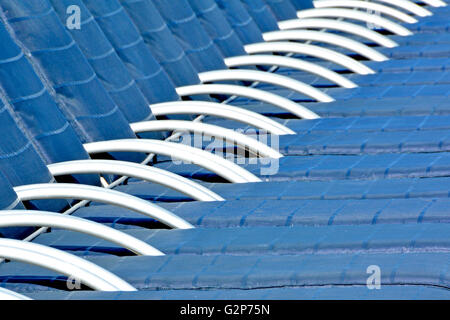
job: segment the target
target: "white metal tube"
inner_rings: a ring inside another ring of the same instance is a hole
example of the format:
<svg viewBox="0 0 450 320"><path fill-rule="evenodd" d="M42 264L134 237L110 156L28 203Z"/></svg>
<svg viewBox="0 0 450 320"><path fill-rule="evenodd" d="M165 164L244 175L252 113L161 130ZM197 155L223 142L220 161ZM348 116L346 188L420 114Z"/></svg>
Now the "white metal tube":
<svg viewBox="0 0 450 320"><path fill-rule="evenodd" d="M331 33L308 30L283 30L279 31L276 31L264 33L263 37L265 41L290 41L294 40L299 41L308 41L321 42L344 48L357 53L373 61L385 61L389 59L386 56L372 48L355 40Z"/></svg>
<svg viewBox="0 0 450 320"><path fill-rule="evenodd" d="M394 34L401 36L407 36L412 35L412 32L399 24L383 17L377 15L371 14L361 11L342 8L316 8L303 10L297 12L297 17L301 19L308 18L333 17L351 19L373 24L381 27L389 31Z"/></svg>
<svg viewBox="0 0 450 320"><path fill-rule="evenodd" d="M83 233L112 242L133 252L138 255L160 256L164 255L161 251L142 241L125 233L102 224L77 217L42 211L18 210L9 210L5 211L0 211L0 227L35 226L58 228Z"/></svg>
<svg viewBox="0 0 450 320"><path fill-rule="evenodd" d="M433 14L428 10L421 6L420 6L413 2L408 0L377 0L375 1L386 3L393 6L403 9L413 14L421 17L430 16Z"/></svg>
<svg viewBox="0 0 450 320"><path fill-rule="evenodd" d="M203 186L193 181L166 170L131 162L112 160L79 160L75 161L62 162L48 165L49 170L53 176L58 176L63 175L96 173L111 174L122 176L131 177L159 184L178 191L191 197L196 200L203 201L223 201L224 199L215 193Z"/></svg>
<svg viewBox="0 0 450 320"><path fill-rule="evenodd" d="M83 284L88 286L95 290L106 291L136 291L136 289L128 283L110 272L99 266L86 260L60 250L37 244L18 240L6 239L0 239L0 257L10 260L18 261L42 267L78 280Z"/></svg>
<svg viewBox="0 0 450 320"><path fill-rule="evenodd" d="M32 299L28 297L5 288L0 287L0 300L32 300Z"/></svg>
<svg viewBox="0 0 450 320"><path fill-rule="evenodd" d="M160 154L198 165L217 174L227 180L234 183L260 182L260 179L245 169L230 161L206 151L202 150L178 143L148 139L123 139L119 140L111 140L84 144L85 149L89 154L111 152L135 152Z"/></svg>
<svg viewBox="0 0 450 320"><path fill-rule="evenodd" d="M255 112L238 107L225 104L205 101L176 101L172 102L160 103L151 105L152 112L156 116L161 116L185 114L195 115L200 114L223 118L246 124L266 131L273 134L280 135L295 134L295 132L283 125L265 116L259 114Z"/></svg>
<svg viewBox="0 0 450 320"><path fill-rule="evenodd" d="M341 7L346 8L355 8L364 9L368 11L372 10L393 18L405 23L416 23L417 19L399 10L377 3L365 1L351 0L322 0L320 1L314 1L314 6L317 8L337 8Z"/></svg>
<svg viewBox="0 0 450 320"><path fill-rule="evenodd" d="M92 186L76 184L53 183L47 184L36 184L13 187L21 201L44 199L72 199L96 201L118 206L135 211L157 220L173 228L186 229L194 228L191 224L175 215L169 211L150 202L118 191Z"/></svg>
<svg viewBox="0 0 450 320"><path fill-rule="evenodd" d="M283 67L306 72L319 76L345 88L354 88L358 86L352 81L337 73L318 64L294 58L284 56L272 55L259 54L255 55L247 55L225 58L225 64L229 67L235 67L255 65L263 65Z"/></svg>
<svg viewBox="0 0 450 320"><path fill-rule="evenodd" d="M302 29L309 29L313 28L320 29L327 29L336 30L359 36L372 41L377 44L385 47L392 48L398 46L398 44L390 38L375 31L357 24L352 23L333 19L317 18L312 18L310 19L294 19L282 21L279 22L278 25L281 30Z"/></svg>
<svg viewBox="0 0 450 320"><path fill-rule="evenodd" d="M447 3L445 1L439 0L422 0L420 1L428 5L435 7L443 7L447 6Z"/></svg>
<svg viewBox="0 0 450 320"><path fill-rule="evenodd" d="M254 81L272 84L278 86L283 87L302 94L314 99L319 102L331 102L335 100L327 94L316 88L310 85L292 78L273 73L261 71L240 69L241 70L232 70L228 69L226 70L218 70L199 73L199 77L202 83L230 80L250 81Z"/></svg>
<svg viewBox="0 0 450 320"><path fill-rule="evenodd" d="M194 85L175 88L179 96L187 96L207 94L219 94L235 96L239 96L262 101L266 103L271 104L287 111L300 118L309 119L316 119L320 117L317 114L306 108L290 100L272 93L252 88L234 85L216 84L208 84L204 85Z"/></svg>
<svg viewBox="0 0 450 320"><path fill-rule="evenodd" d="M247 149L255 154L263 157L278 158L284 157L283 155L274 149L259 141L239 132L206 123L177 120L159 120L155 121L148 121L135 123L131 123L131 127L135 133L153 131L187 131L202 134L206 136L220 138L233 143L245 149Z"/></svg>
<svg viewBox="0 0 450 320"><path fill-rule="evenodd" d="M271 52L277 52L301 54L315 57L338 64L355 73L363 75L376 73L374 71L360 62L352 58L338 52L319 46L308 44L289 42L264 42L245 45L244 48L248 54L257 54Z"/></svg>

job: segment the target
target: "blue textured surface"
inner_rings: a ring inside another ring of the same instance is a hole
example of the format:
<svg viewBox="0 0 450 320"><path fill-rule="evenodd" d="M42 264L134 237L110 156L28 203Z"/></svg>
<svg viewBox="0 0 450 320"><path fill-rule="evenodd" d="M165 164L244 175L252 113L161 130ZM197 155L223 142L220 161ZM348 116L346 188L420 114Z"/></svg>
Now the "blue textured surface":
<svg viewBox="0 0 450 320"><path fill-rule="evenodd" d="M68 160L68 152L81 159L89 157L81 146L74 130L69 124L54 101L54 97L43 83L36 73L31 64L22 51L12 39L6 30L3 24L0 24L0 40L2 44L2 49L0 52L0 84L18 123L28 131L38 147L41 155L47 163L58 162Z"/></svg>
<svg viewBox="0 0 450 320"><path fill-rule="evenodd" d="M26 184L54 182L54 178L47 169L41 157L34 147L32 141L28 139L18 126L9 110L5 106L1 109L0 116L0 137L0 170L12 186L18 186ZM36 208L42 210L58 211L69 205L65 200L39 200L30 202L31 208ZM12 205L7 203L12 199L6 183L4 192L6 198L3 206L8 207Z"/></svg>
<svg viewBox="0 0 450 320"><path fill-rule="evenodd" d="M308 9L313 8L313 5L311 0L291 0L292 5L298 10Z"/></svg>
<svg viewBox="0 0 450 320"><path fill-rule="evenodd" d="M125 232L158 248L167 254L177 254L210 255L214 254L229 255L252 255L256 254L291 255L310 253L320 254L366 253L386 252L397 253L406 251L411 252L417 252L444 251L449 249L450 241L447 236L450 229L450 225L445 223L435 224L431 223L402 225L398 224L388 224L347 226L311 226L224 228L202 228L187 230L155 230L127 229ZM39 237L36 242L65 250L74 251L78 254L85 255L95 251L116 254L130 254L128 250L119 247L106 241L100 241L94 238L83 235L57 231Z"/></svg>
<svg viewBox="0 0 450 320"><path fill-rule="evenodd" d="M281 21L283 20L292 19L296 19L296 10L294 5L288 0L265 0L265 2L271 10L275 16L277 20Z"/></svg>
<svg viewBox="0 0 450 320"><path fill-rule="evenodd" d="M214 0L190 0L189 3L205 30L225 57L244 55L245 51L243 47L243 44Z"/></svg>
<svg viewBox="0 0 450 320"><path fill-rule="evenodd" d="M369 290L364 286L360 286L324 287L320 286L318 287L296 287L276 288L252 290L228 290L224 289L204 290L166 290L127 292L102 293L96 292L73 292L69 293L59 292L42 292L29 294L30 297L52 300L59 299L82 300L90 299L135 300L140 300L144 299L155 300L179 300L188 298L196 300L213 299L224 300L240 300L245 299L268 300L326 300L335 299L382 300L389 299L412 300L417 299L421 300L448 299L450 298L448 290L434 287L420 286L386 286L381 290Z"/></svg>
<svg viewBox="0 0 450 320"><path fill-rule="evenodd" d="M401 198L418 198L449 197L449 187L450 179L446 177L438 177L436 178L412 178L392 179L358 180L296 181L273 181L262 183L229 184L225 183L209 183L205 185L227 199L251 200L258 199L326 199L378 199ZM152 185L144 182L139 182L117 187L117 189L147 199L163 201L189 201L188 197L156 185Z"/></svg>
<svg viewBox="0 0 450 320"><path fill-rule="evenodd" d="M149 119L151 118L151 112L148 107L148 102L146 98L140 90L137 85L139 78L134 79L129 75L126 67L121 61L119 56L104 35L93 17L84 5L82 1L71 2L65 1L51 1L53 7L58 14L62 22L65 23L66 15L66 8L70 5L76 5L81 8L82 28L70 30L71 34L88 60L110 95L124 113L128 120L134 122ZM143 74L146 70L142 68ZM153 73L156 71L149 69Z"/></svg>
<svg viewBox="0 0 450 320"><path fill-rule="evenodd" d="M299 156L290 156L275 160L255 160L244 159L240 165L256 175L260 176L266 180L273 181L300 180L322 180L327 181L341 179L367 179L421 177L444 177L449 175L450 165L450 156L446 152L440 153L410 153L398 154L394 153L354 155L335 155L332 151L330 155L314 155L309 157ZM182 164L171 162L156 164L160 168L169 170L184 176L205 180L218 180L218 175L205 169L189 164ZM239 163L239 159L235 161Z"/></svg>
<svg viewBox="0 0 450 320"><path fill-rule="evenodd" d="M277 200L263 199L241 200L228 200L222 203L207 203L195 202L173 203L158 203L162 206L170 210L198 227L224 228L262 226L290 226L305 225L309 226L330 225L351 225L403 223L450 223L450 215L448 211L449 199L443 196L442 198L435 198L377 199L369 199L357 200L351 199L325 200ZM92 206L94 207L80 209L75 215L112 225L116 228L127 229L152 223L150 219L125 210L106 206Z"/></svg>
<svg viewBox="0 0 450 320"><path fill-rule="evenodd" d="M175 37L171 32L169 28L152 2L148 0L142 0L138 1L132 0L121 0L121 4L133 21L139 30L144 40L150 47L154 56L169 75L176 86L195 84L199 83L199 79L192 64Z"/></svg>
<svg viewBox="0 0 450 320"><path fill-rule="evenodd" d="M33 6L23 2L9 1L5 0L1 2L9 23L18 39L30 51L35 61L39 64L47 79L54 89L60 102L60 106L64 111L65 116L76 126L83 142L118 138L114 133L119 132L123 138L126 133L130 137L134 136L125 119L118 107L107 93L100 81L79 48L61 23L57 15L47 0L40 1ZM109 119L111 123L115 123L120 130L104 125L105 119ZM128 132L124 129L128 127Z"/></svg>
<svg viewBox="0 0 450 320"><path fill-rule="evenodd" d="M287 135L278 137L274 136L266 136L264 131L259 137L254 129L247 128L246 134L255 133L254 137L262 142L267 143L285 155L289 156L310 155L339 155L378 154L385 153L440 152L449 151L449 133L447 128L441 128L437 127L430 130L421 130L416 127L409 131L405 128L400 127L396 127L386 130L386 128L376 128L372 131L369 127L365 130L362 128L358 130L347 129L345 120L339 123L343 127L333 129L333 123L337 123L330 118L329 121L321 121L324 126L327 126L328 130L321 131L320 128L302 132L302 128L293 127L298 133L295 135ZM230 148L230 144L222 143L218 140L214 141L205 140L201 146L209 150L213 149L217 152ZM194 138L191 134L189 141L187 134L182 139L183 143L194 145ZM235 128L236 123L213 122L214 124L228 126L232 129ZM303 123L301 121L293 123ZM412 128L415 123L411 123Z"/></svg>
<svg viewBox="0 0 450 320"><path fill-rule="evenodd" d="M360 253L320 254L310 253L291 255L173 255L154 257L145 256L115 257L111 256L87 257L88 260L111 271L139 289L207 289L211 288L232 289L252 289L299 286L317 286L332 283L336 286L343 285L365 285L367 280L366 268L370 265L378 265L383 271L380 281L386 285L430 285L449 289L450 284L448 269L450 255L441 249L434 252L426 253L407 252L400 255L385 253ZM13 274L14 276L2 276L2 280L14 281L15 276L22 282L26 279L37 284L64 285L67 279L47 270L18 263L11 263L1 266L2 274Z"/></svg>
<svg viewBox="0 0 450 320"><path fill-rule="evenodd" d="M123 63L128 69L130 76L134 78L139 88L145 96L149 103L177 100L178 98L172 82L153 56L149 47L145 44L144 40L140 35L136 27L131 21L126 12L117 1L84 1L87 7L92 13L97 23L91 22L92 25L98 24L98 28L102 30L107 40L104 38L105 45L112 46ZM92 32L84 30L86 45L93 47L98 46L92 36ZM141 107L149 112L148 103ZM136 120L144 120L142 118Z"/></svg>
<svg viewBox="0 0 450 320"><path fill-rule="evenodd" d="M283 6L275 1L266 2L263 0L241 0L250 15L259 28L260 32L267 32L271 31L278 30L278 25L277 20L280 20L273 10L270 10L275 8L276 13L284 17L282 20L286 20L285 16L290 16L291 19L295 19L296 15L294 10L289 13L285 12ZM266 3L270 3L270 8Z"/></svg>

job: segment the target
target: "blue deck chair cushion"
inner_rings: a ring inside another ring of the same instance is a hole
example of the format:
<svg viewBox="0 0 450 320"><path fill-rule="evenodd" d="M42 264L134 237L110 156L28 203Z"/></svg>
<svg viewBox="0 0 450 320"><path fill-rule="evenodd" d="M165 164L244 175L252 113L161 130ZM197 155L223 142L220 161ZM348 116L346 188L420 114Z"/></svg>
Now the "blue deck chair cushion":
<svg viewBox="0 0 450 320"><path fill-rule="evenodd" d="M383 270L381 282L387 285L428 285L449 288L449 280L446 271L449 259L448 253L439 251L428 253L406 253L400 254L379 253L369 254L359 253L280 255L207 255L203 256L191 255L172 255L156 257L143 256L121 257L88 257L89 261L93 262L109 270L141 290L158 289L201 289L205 288L230 289L258 289L263 287L298 286L343 285L366 285L367 277L367 266L377 265ZM64 285L68 279L45 269L14 262L0 266L0 271L8 276L1 277L3 282L31 281L37 284Z"/></svg>
<svg viewBox="0 0 450 320"><path fill-rule="evenodd" d="M277 18L273 9L273 4L269 7L267 3L263 0L242 0L242 2L255 23L257 24L261 32L267 32L271 31L278 30ZM295 16L295 10L291 13ZM279 10L282 10L282 8L275 8Z"/></svg>
<svg viewBox="0 0 450 320"><path fill-rule="evenodd" d="M0 86L4 93L12 112L14 112L16 120L29 134L34 141L38 151L47 164L63 161L75 158L82 159L87 159L88 155L82 147L74 129L69 124L54 101L55 98L44 84L23 52L17 45L5 29L4 25L0 23L0 40L2 44L2 49L0 53ZM85 180L79 177L83 181L88 183L89 179Z"/></svg>
<svg viewBox="0 0 450 320"><path fill-rule="evenodd" d="M48 80L55 90L58 98L59 105L65 116L76 129L82 142L101 141L122 138L134 138L135 136L123 114L106 91L94 71L73 39L60 22L59 18L49 3L44 0L38 12L34 12L34 16L20 16L21 12L33 9L25 3L18 3L6 0L1 2L4 10L6 9L8 14L8 21L18 37L39 63ZM142 160L143 156L133 153L120 154L114 155L119 158L137 161ZM35 15L44 11L44 15ZM47 32L42 32L43 28Z"/></svg>
<svg viewBox="0 0 450 320"><path fill-rule="evenodd" d="M0 187L1 191L0 196L0 208L3 210L24 209L23 204L19 200L11 185L5 175L0 171ZM4 238L23 239L27 235L34 229L32 228L12 227L14 228L0 228L0 238Z"/></svg>
<svg viewBox="0 0 450 320"><path fill-rule="evenodd" d="M190 59L195 68L200 72L226 68L223 57L211 39L201 25L190 5L185 1L158 1L156 0L152 2L157 8L172 32L181 45L186 54Z"/></svg>
<svg viewBox="0 0 450 320"><path fill-rule="evenodd" d="M125 66L120 59L111 45L105 38L102 32L89 12L85 7L81 1L77 1L69 3L66 1L51 1L52 5L64 24L67 18L66 8L70 5L77 5L81 10L80 14L82 18L82 28L78 29L69 29L72 36L83 52L110 95L122 111L129 121L139 121L151 118L151 113L148 107L148 102L141 92L138 88L135 81L129 74Z"/></svg>
<svg viewBox="0 0 450 320"><path fill-rule="evenodd" d="M224 228L266 226L296 226L305 225L309 226L332 225L397 224L432 223L450 223L450 214L447 209L450 201L444 193L440 198L427 198L415 197L402 199L398 198L389 199L389 193L384 198L376 199L350 199L352 198L322 200L288 199L281 200L271 199L233 200L229 198L226 202L218 203L196 202L164 202L163 196L159 198L158 205L168 209L197 227L204 228ZM151 219L130 211L105 205L79 209L74 215L110 225L119 229L126 229L150 226L155 223ZM302 184L307 188L307 184Z"/></svg>
<svg viewBox="0 0 450 320"><path fill-rule="evenodd" d="M316 254L331 254L345 251L350 252L372 253L376 251L390 252L394 254L404 250L411 251L435 248L446 248L450 246L447 235L450 230L450 224L444 223L425 223L423 224L388 224L366 225L298 226L265 226L238 228L201 228L185 230L147 230L140 228L124 230L128 234L158 248L167 254L176 255L220 255L271 254L278 255L282 254L295 255L310 252L313 247ZM56 231L38 238L34 242L64 250L71 251L78 255L94 255L101 253L120 255L130 255L128 250L107 241L102 241L83 234L74 234L63 231Z"/></svg>
<svg viewBox="0 0 450 320"><path fill-rule="evenodd" d="M225 14L230 24L234 29L236 33L244 44L262 42L263 40L260 29L239 0L229 0L225 1L219 0L215 1Z"/></svg>
<svg viewBox="0 0 450 320"><path fill-rule="evenodd" d="M298 10L300 10L309 9L314 7L312 1L313 0L291 0L292 5Z"/></svg>
<svg viewBox="0 0 450 320"><path fill-rule="evenodd" d="M271 9L273 13L279 21L291 19L297 19L296 10L294 6L291 2L290 0L264 0L270 8Z"/></svg>
<svg viewBox="0 0 450 320"><path fill-rule="evenodd" d="M0 140L0 169L10 184L15 187L26 184L43 183L50 183L55 180L48 170L45 164L32 143L19 128L16 122L7 107L3 106L0 112L0 134L2 137ZM59 211L68 206L68 202L64 200L39 200L29 202L30 208L44 210ZM4 191L6 199L10 199L11 195L6 187Z"/></svg>
<svg viewBox="0 0 450 320"><path fill-rule="evenodd" d="M148 103L153 103L177 100L178 98L173 85L167 75L155 59L144 42L137 29L133 24L123 9L117 11L117 7L121 8L117 2L111 1L104 5L99 1L86 1L86 7L80 3L88 16L95 17L95 21L91 21L89 25L95 26L95 31L81 29L75 32L81 34L84 40L85 47L94 48L96 43L92 37L94 32L102 38L102 42L111 50L113 47L118 57L122 60L122 64L126 67L130 76L134 79L147 100L143 108L150 112L148 109ZM63 6L59 11L62 18L64 14ZM91 15L88 9L92 9L95 15Z"/></svg>
<svg viewBox="0 0 450 320"><path fill-rule="evenodd" d="M427 300L450 299L450 293L445 289L430 287L423 287L402 285L385 287L384 290L367 290L367 286L338 287L302 287L280 288L273 288L254 290L227 289L219 290L215 289L209 290L151 290L131 292L114 292L80 291L65 292L59 291L39 291L28 293L28 297L45 300L96 300L100 299L117 300L181 300L185 299L198 300L309 300L392 300L400 299L405 300ZM10 289L15 289L14 284L9 284Z"/></svg>
<svg viewBox="0 0 450 320"><path fill-rule="evenodd" d="M154 56L166 71L176 86L196 84L200 81L191 62L180 45L174 37L166 23L162 18L160 14L151 1L147 0L136 1L134 0L121 0L121 4L133 21L139 30L144 40L149 46ZM89 4L96 3L100 1L91 1ZM111 1L101 1L109 4ZM93 7L87 6L91 9Z"/></svg>
<svg viewBox="0 0 450 320"><path fill-rule="evenodd" d="M196 14L202 25L205 30L220 50L224 57L237 56L246 54L241 41L233 29L229 24L219 7L217 5L214 0L190 0L189 3Z"/></svg>

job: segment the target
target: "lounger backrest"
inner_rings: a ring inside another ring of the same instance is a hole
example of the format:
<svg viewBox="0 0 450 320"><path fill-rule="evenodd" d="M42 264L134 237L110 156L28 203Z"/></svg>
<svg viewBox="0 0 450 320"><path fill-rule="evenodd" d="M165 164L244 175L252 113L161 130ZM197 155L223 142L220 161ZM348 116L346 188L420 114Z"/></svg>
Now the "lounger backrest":
<svg viewBox="0 0 450 320"><path fill-rule="evenodd" d="M12 186L9 182L5 175L0 171L0 188L1 192L0 197L0 210L17 210L26 209L22 202L20 202L17 195L14 191ZM4 238L17 239L21 240L33 232L36 228L28 227L9 227L7 228L0 228L0 238Z"/></svg>
<svg viewBox="0 0 450 320"><path fill-rule="evenodd" d="M260 1L265 1L266 3L270 8L273 13L279 21L291 19L297 19L295 6L292 4L290 0L262 0ZM241 0L247 2L250 0Z"/></svg>
<svg viewBox="0 0 450 320"><path fill-rule="evenodd" d="M61 23L57 14L47 0L40 0L29 2L6 0L1 0L0 4L9 25L17 38L26 50L29 50L30 57L42 73L54 91L60 108L66 118L76 130L82 143L124 138L136 138L122 112L109 95L101 82L76 43ZM143 159L143 155L122 153L114 156L122 159L136 161Z"/></svg>
<svg viewBox="0 0 450 320"><path fill-rule="evenodd" d="M314 7L313 4L313 0L290 0L292 4L295 8L296 10L300 10L309 9Z"/></svg>
<svg viewBox="0 0 450 320"><path fill-rule="evenodd" d="M149 103L156 103L177 100L178 98L173 84L166 73L153 56L135 27L123 9L117 11L113 14L109 14L109 7L106 16L102 14L106 8L97 8L100 2L96 2L92 6L95 10L95 17L81 0L51 0L53 6L63 22L67 19L67 8L72 5L80 6L81 12L81 18L83 27L79 29L71 29L70 32L111 95L119 106L123 105L122 109L127 118L131 122L153 119L151 111L148 107ZM118 3L110 0L110 8L114 10Z"/></svg>
<svg viewBox="0 0 450 320"><path fill-rule="evenodd" d="M41 183L50 183L54 181L53 175L51 175L42 159L34 147L33 143L18 126L11 111L11 107L7 102L4 97L0 95L0 169L8 183L15 187L22 185ZM68 202L64 200L41 200L30 202L28 208L33 209L55 211L59 211L68 206ZM12 202L10 192L7 187L5 191L2 188L2 195L6 200L3 201L5 208L10 207ZM3 196L4 192L7 196Z"/></svg>
<svg viewBox="0 0 450 320"><path fill-rule="evenodd" d="M229 22L244 44L248 44L252 43L263 42L262 34L261 31L240 0L216 0L216 2L223 11Z"/></svg>
<svg viewBox="0 0 450 320"><path fill-rule="evenodd" d="M26 134L43 160L47 164L78 159L90 159L82 145L74 129L67 121L54 101L55 96L43 82L20 47L14 42L4 25L0 22L0 41L2 49L0 53L0 89L15 121ZM83 175L74 177L78 182L94 185L98 183L98 176ZM48 182L47 178L39 181ZM18 148L22 146L13 146Z"/></svg>
<svg viewBox="0 0 450 320"><path fill-rule="evenodd" d="M0 170L0 191L1 189L0 198L0 209L3 210L24 209L24 205L20 202L10 183ZM5 238L22 239L32 232L34 228L14 227L12 228L0 228L0 238Z"/></svg>
<svg viewBox="0 0 450 320"><path fill-rule="evenodd" d="M3 210L20 209L24 209L23 204L19 200L10 183L6 176L0 171L0 209ZM30 228L0 228L0 237L22 239L30 230ZM0 98L0 129L1 127L1 120L4 118L9 116L7 108ZM4 161L3 157L0 157L0 165ZM0 153L2 154L6 153L1 149Z"/></svg>
<svg viewBox="0 0 450 320"><path fill-rule="evenodd" d="M80 7L80 28L71 28L69 31L113 100L119 107L129 122L135 122L151 120L155 119L148 104L171 100L178 97L170 80L160 66L151 55L142 40L132 46L122 45L120 50L116 51L99 26L94 18L81 0L51 0L52 5L59 16L62 23L66 23L68 18L67 9L74 5ZM146 133L144 137L154 139L162 139L163 135L159 133ZM134 38L130 41L136 42Z"/></svg>
<svg viewBox="0 0 450 320"><path fill-rule="evenodd" d="M69 140L78 141L78 144L74 143L69 153L77 153L79 158L88 158L87 154L82 147L76 149L77 146L81 146L79 141L72 127L68 125L66 120L54 102L53 98L47 88L36 73L26 56L21 49L13 40L3 24L0 23L0 41L2 49L0 53L0 85L3 89L13 108L17 117L21 119L23 125L32 135L38 145L42 146L40 149L44 158L50 163L68 160L66 148L70 146L69 144L63 147L59 143L55 144L53 139L48 139L48 136L59 136L64 137L58 141Z"/></svg>
<svg viewBox="0 0 450 320"><path fill-rule="evenodd" d="M243 47L243 44L231 26L221 10L216 4L215 0L189 0L189 3L200 21L205 30L213 40L216 45L219 49L224 57L229 57L234 56L245 55L246 53Z"/></svg>
<svg viewBox="0 0 450 320"><path fill-rule="evenodd" d="M148 102L139 89L125 66L120 59L111 45L106 39L103 33L90 13L85 7L81 0L69 1L49 0L64 25L70 17L67 13L68 8L72 5L80 7L80 28L68 28L68 30L86 57L109 94L120 109L129 121L139 121L151 118L151 112L148 107Z"/></svg>
<svg viewBox="0 0 450 320"><path fill-rule="evenodd" d="M194 12L187 1L181 0L166 1L162 0L153 0L154 4L172 32L181 45L186 54L198 72L211 71L211 70L226 69L223 56L213 42L197 18Z"/></svg>
<svg viewBox="0 0 450 320"><path fill-rule="evenodd" d="M132 20L154 56L166 71L176 86L198 84L200 81L197 75L197 71L194 67L181 46L151 1L147 0L120 0L121 4L128 15ZM110 8L106 7L118 4L116 0L85 0L84 2L94 15L107 14L106 9L110 10L121 10L119 4L119 9ZM123 32L127 25L123 21L126 15L122 15L115 19L112 23L117 25ZM99 7L106 10L101 12Z"/></svg>
<svg viewBox="0 0 450 320"><path fill-rule="evenodd" d="M264 0L241 0L241 1L245 8L258 26L261 32L267 32L277 30L278 28L277 18L272 10ZM293 13L295 16L295 9Z"/></svg>

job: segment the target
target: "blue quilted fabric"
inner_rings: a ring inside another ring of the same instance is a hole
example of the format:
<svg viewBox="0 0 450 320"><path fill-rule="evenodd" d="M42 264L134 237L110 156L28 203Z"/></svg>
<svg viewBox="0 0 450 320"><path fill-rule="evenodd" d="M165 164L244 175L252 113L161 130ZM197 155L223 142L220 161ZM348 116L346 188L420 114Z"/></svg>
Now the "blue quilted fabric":
<svg viewBox="0 0 450 320"><path fill-rule="evenodd" d="M277 20L282 20L295 19L296 17L296 11L295 6L290 2L292 1L278 0L265 0L261 5L262 5L260 10L271 10L275 16ZM268 7L267 9L262 9L263 7L264 2L265 2ZM245 1L248 2L247 0Z"/></svg>
<svg viewBox="0 0 450 320"><path fill-rule="evenodd" d="M55 92L60 106L65 116L75 128L82 143L100 140L108 140L120 138L134 138L135 136L124 115L109 95L91 66L76 43L61 23L56 13L51 6L49 2L44 0L41 6L29 7L24 4L17 5L14 1L5 1L3 4L7 14L8 21L3 21L10 24L19 40L31 54L34 62L39 65L39 71L44 73L46 80ZM132 160L143 159L138 155L134 154L120 155L116 156ZM43 26L52 25L50 29ZM43 28L47 32L41 32Z"/></svg>
<svg viewBox="0 0 450 320"><path fill-rule="evenodd" d="M199 82L199 78L196 74L194 67L181 46L177 41L166 23L163 19L153 3L148 0L135 1L121 0L121 4L133 21L139 30L144 40L149 46L153 54L158 61L165 69L176 86L195 84ZM109 3L112 1L105 1Z"/></svg>
<svg viewBox="0 0 450 320"><path fill-rule="evenodd" d="M337 285L366 285L367 275L366 270L368 265L378 265L384 271L381 280L386 286L405 285L425 285L449 288L448 269L449 258L448 253L437 250L433 252L413 252L403 253L399 256L391 253L363 253L357 252L321 254L310 253L291 255L266 255L262 254L244 255L171 255L155 257L145 256L116 257L112 256L88 257L87 259L119 276L140 290L152 290L159 288L166 290L222 288L227 289L256 289L263 288L281 287L318 286L330 283ZM17 263L2 266L2 272L6 274L14 274L14 276L5 276L4 280L19 277L34 283L53 286L64 285L66 278L45 269Z"/></svg>
<svg viewBox="0 0 450 320"><path fill-rule="evenodd" d="M41 299L56 300L56 299L79 300L100 299L123 300L140 300L144 299L155 300L178 300L185 299L188 295L191 299L206 300L244 300L248 299L265 300L327 300L334 299L383 300L390 299L411 300L415 299L422 300L448 299L448 290L431 287L406 286L398 287L386 287L383 291L375 290L367 290L366 286L336 287L325 288L320 286L314 287L274 288L254 290L228 290L224 289L220 290L164 290L128 292L104 292L102 293L89 291L65 293L63 292L48 292L30 293L29 296Z"/></svg>

